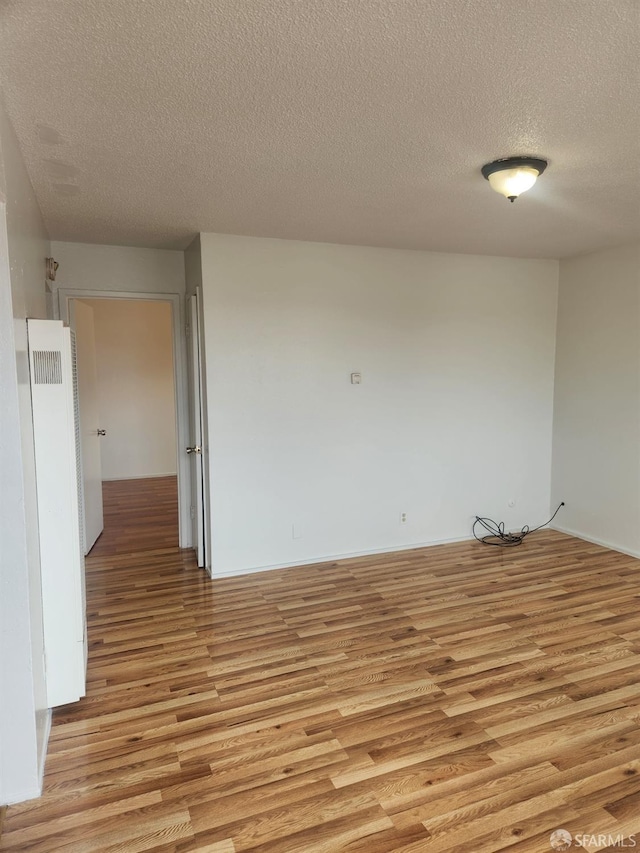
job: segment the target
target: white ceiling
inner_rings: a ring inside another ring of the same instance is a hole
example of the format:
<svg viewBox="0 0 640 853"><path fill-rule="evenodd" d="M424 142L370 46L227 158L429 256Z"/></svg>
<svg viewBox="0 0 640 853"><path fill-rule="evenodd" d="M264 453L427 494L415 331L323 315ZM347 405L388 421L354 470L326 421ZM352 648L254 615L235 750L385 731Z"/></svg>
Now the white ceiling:
<svg viewBox="0 0 640 853"><path fill-rule="evenodd" d="M1 4L2 40L0 67L6 102L52 239L183 249L198 230L369 245L518 256L565 257L627 242L640 238L640 3L636 0L14 0ZM549 158L550 167L534 188L513 205L492 191L479 173L483 163L500 157L527 154Z"/></svg>

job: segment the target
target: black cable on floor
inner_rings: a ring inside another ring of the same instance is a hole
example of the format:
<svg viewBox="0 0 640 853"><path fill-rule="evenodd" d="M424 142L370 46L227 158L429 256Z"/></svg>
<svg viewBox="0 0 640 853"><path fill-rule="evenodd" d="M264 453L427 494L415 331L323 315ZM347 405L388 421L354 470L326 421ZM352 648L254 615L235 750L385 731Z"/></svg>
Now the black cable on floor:
<svg viewBox="0 0 640 853"><path fill-rule="evenodd" d="M560 509L564 504L564 500L558 506L551 518L546 523L542 524L535 528L531 529L526 525L517 533L506 532L504 522L497 523L491 519L477 516L473 524L472 531L475 538L484 544L505 547L513 547L521 544L526 536L546 526L552 522ZM478 536L476 529L477 525L482 527L488 532L483 536Z"/></svg>

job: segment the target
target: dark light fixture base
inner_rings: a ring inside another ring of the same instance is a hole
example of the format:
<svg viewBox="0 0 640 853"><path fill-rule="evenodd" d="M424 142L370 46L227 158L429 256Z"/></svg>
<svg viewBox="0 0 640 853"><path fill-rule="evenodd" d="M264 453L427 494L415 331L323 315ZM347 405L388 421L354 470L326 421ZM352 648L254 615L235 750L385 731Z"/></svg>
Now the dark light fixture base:
<svg viewBox="0 0 640 853"><path fill-rule="evenodd" d="M548 161L537 158L525 156L518 156L516 157L503 158L484 165L481 169L482 175L488 180L490 175L496 172L523 167L529 167L538 171L538 176L542 175L548 165ZM513 201L514 197L509 199Z"/></svg>

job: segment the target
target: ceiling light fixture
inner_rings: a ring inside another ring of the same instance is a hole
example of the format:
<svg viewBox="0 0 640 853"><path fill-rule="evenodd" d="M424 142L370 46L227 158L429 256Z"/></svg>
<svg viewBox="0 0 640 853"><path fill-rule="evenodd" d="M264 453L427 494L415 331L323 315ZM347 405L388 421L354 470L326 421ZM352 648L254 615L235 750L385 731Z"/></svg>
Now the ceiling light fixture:
<svg viewBox="0 0 640 853"><path fill-rule="evenodd" d="M481 172L495 191L503 195L512 202L522 193L531 188L537 179L544 171L548 164L545 160L529 157L511 157L494 161L482 167Z"/></svg>

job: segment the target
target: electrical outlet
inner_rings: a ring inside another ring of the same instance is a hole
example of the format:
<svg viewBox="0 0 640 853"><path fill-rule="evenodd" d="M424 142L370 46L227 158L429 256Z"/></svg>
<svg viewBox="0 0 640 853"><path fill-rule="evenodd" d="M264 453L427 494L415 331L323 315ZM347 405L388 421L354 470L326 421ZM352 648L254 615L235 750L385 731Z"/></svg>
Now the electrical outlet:
<svg viewBox="0 0 640 853"><path fill-rule="evenodd" d="M400 523L403 524L407 523L407 513L405 512L401 512L400 515Z"/></svg>

